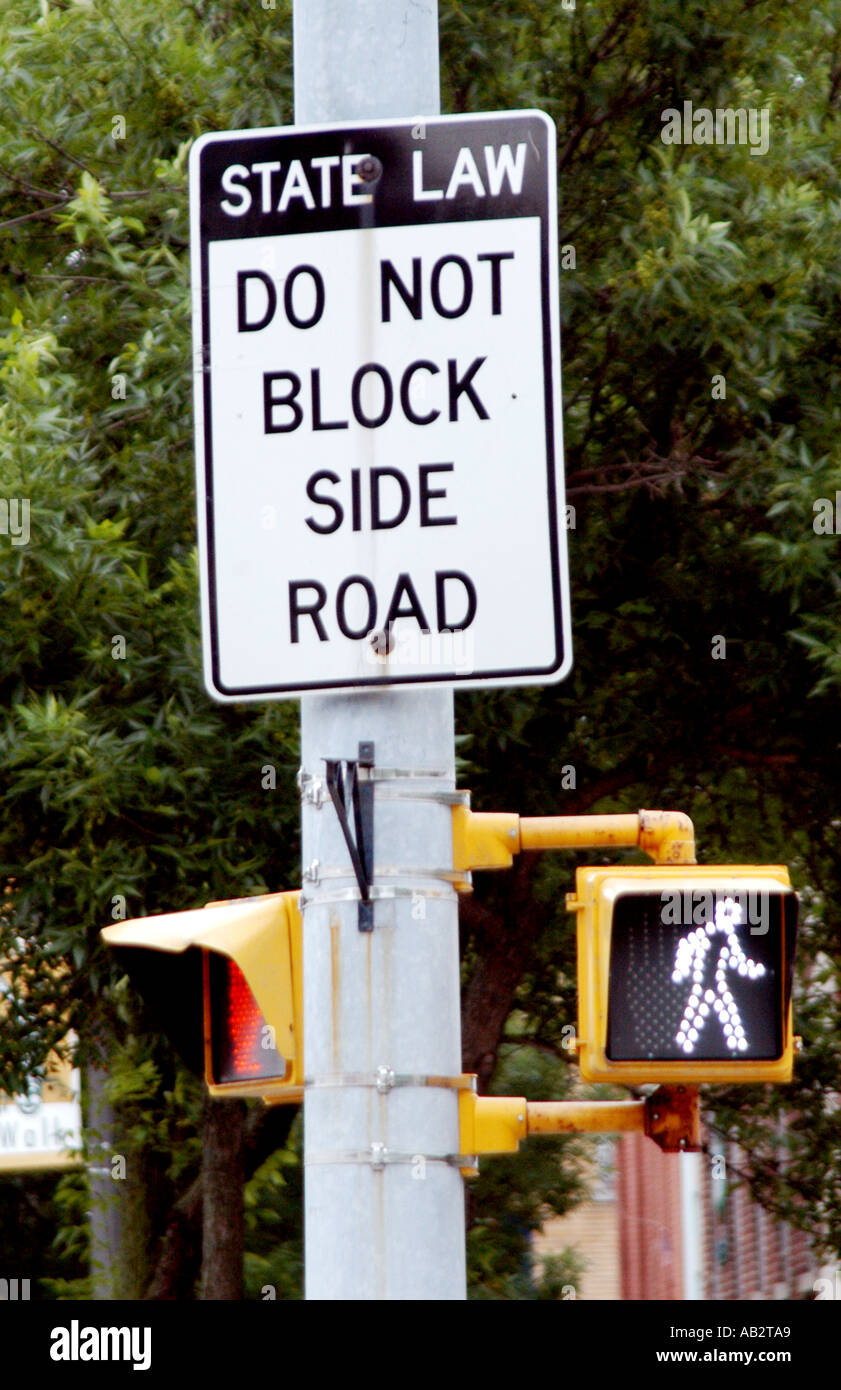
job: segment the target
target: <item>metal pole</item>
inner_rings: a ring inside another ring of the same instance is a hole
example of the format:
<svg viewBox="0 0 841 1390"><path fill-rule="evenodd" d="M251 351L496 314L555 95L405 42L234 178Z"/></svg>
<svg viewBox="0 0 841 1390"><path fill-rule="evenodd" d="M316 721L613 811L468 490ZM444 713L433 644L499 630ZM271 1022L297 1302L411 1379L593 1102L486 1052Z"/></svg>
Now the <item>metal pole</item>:
<svg viewBox="0 0 841 1390"><path fill-rule="evenodd" d="M115 1183L111 1175L110 1161L114 1150L114 1108L105 1098L105 1089L109 1074L106 1068L92 1061L87 1068L87 1111L85 1125L88 1142L94 1153L88 1162L90 1205L89 1211L91 1298L96 1301L112 1301L120 1298L128 1281L120 1277L123 1209L120 1188L126 1184Z"/></svg>
<svg viewBox="0 0 841 1390"><path fill-rule="evenodd" d="M302 698L302 862L304 867L305 1247L306 1295L309 1299L461 1299L465 1298L464 1193L458 1165L447 1161L459 1151L458 1092L441 1085L423 1085L423 1077L457 1077L461 1071L457 896L442 872L452 867L452 824L446 794L454 788L453 696L448 688ZM437 0L294 0L295 119L298 124L431 115L439 113ZM359 931L356 880L334 805L324 793L325 759L357 760L360 743L373 743L375 890L373 931Z"/></svg>
<svg viewBox="0 0 841 1390"><path fill-rule="evenodd" d="M295 119L297 124L439 114L440 107L437 0L352 0L293 0L293 54Z"/></svg>

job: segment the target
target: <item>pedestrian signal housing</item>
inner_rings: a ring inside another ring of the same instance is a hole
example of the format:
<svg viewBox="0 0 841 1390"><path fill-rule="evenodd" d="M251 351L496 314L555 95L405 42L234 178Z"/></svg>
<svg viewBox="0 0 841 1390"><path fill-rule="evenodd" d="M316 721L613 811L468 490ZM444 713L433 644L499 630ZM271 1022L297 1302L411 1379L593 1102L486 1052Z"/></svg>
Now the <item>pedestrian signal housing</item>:
<svg viewBox="0 0 841 1390"><path fill-rule="evenodd" d="M792 1077L793 1049L791 997L798 900L783 866L677 866L661 867L584 867L577 870L575 894L568 897L568 907L577 914L579 1020L578 1040L581 1075L586 1080L630 1084L691 1082L785 1082Z"/></svg>
<svg viewBox="0 0 841 1390"><path fill-rule="evenodd" d="M101 935L114 951L160 1026L192 1069L204 1075L212 1096L255 1096L273 1100L299 1101L303 1095L301 925L297 891L210 904L202 909L126 921L107 927Z"/></svg>

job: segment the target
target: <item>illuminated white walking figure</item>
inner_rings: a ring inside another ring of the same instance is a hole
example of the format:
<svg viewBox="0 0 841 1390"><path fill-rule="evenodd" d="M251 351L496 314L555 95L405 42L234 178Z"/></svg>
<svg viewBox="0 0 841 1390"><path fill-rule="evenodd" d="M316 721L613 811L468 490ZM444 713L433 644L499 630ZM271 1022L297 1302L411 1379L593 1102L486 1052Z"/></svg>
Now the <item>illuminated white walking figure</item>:
<svg viewBox="0 0 841 1390"><path fill-rule="evenodd" d="M711 1014L716 1016L729 1050L746 1052L748 1044L738 1007L728 986L728 971L754 980L765 975L765 966L748 957L742 949L737 930L743 919L741 905L731 897L715 905L714 920L698 928L679 940L676 950L672 980L676 984L691 978L692 986L675 1040L686 1055L693 1052ZM714 940L717 935L725 935L726 939L720 946L714 972L714 988L705 987L705 978Z"/></svg>

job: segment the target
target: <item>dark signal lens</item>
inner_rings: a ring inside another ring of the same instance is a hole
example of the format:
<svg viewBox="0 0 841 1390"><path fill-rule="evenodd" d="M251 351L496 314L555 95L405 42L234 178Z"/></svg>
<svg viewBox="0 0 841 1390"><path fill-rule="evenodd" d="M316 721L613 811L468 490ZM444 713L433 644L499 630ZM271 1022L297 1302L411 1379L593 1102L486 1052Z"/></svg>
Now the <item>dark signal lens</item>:
<svg viewBox="0 0 841 1390"><path fill-rule="evenodd" d="M211 955L209 963L210 1012L214 1081L220 1084L241 1081L285 1077L286 1061L278 1052L272 1029L267 1025L244 975L232 959L219 955Z"/></svg>
<svg viewBox="0 0 841 1390"><path fill-rule="evenodd" d="M696 892L630 893L619 896L614 907L610 953L607 1054L609 1060L678 1061L774 1060L782 1054L784 1022L788 1005L787 961L793 954L797 897L789 890L755 892L722 886Z"/></svg>

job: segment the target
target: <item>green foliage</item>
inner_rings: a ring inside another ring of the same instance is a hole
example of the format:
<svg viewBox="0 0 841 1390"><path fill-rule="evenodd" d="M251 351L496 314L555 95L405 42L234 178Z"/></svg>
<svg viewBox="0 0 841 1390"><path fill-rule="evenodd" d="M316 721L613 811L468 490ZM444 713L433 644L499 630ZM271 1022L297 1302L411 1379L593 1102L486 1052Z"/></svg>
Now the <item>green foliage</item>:
<svg viewBox="0 0 841 1390"><path fill-rule="evenodd" d="M91 1277L87 1272L89 1265L89 1231L88 1214L90 1205L87 1175L82 1172L69 1172L61 1177L55 1185L54 1198L56 1229L52 1242L52 1248L60 1262L62 1273L51 1277L45 1274L43 1247L38 1250L43 1296L57 1300L86 1300L90 1299ZM75 1269L75 1276L65 1271ZM49 1246L49 1239L43 1243Z"/></svg>
<svg viewBox="0 0 841 1390"><path fill-rule="evenodd" d="M152 1253L174 1196L196 1171L199 1149L197 1091L160 1040L145 1040L136 1005L98 941L108 921L285 887L298 879L297 716L291 705L235 710L214 707L203 692L200 661L190 385L190 333L186 155L194 135L209 128L279 123L290 118L289 13L251 6L144 2L124 13L103 2L36 7L22 1L4 6L0 27L2 142L0 169L0 496L29 500L30 543L0 542L0 762L3 766L0 871L9 888L0 922L0 958L9 963L10 992L0 1060L0 1088L13 1092L42 1067L48 1050L73 1026L82 1063L107 1042L119 1143L147 1197L137 1265ZM257 94L250 79L258 55L268 74ZM262 789L265 766L276 767L276 790Z"/></svg>
<svg viewBox="0 0 841 1390"><path fill-rule="evenodd" d="M303 1245L301 1215L303 1199L302 1124L300 1115L294 1124L288 1145L266 1161L247 1185L245 1191L247 1252L245 1260L245 1280L246 1298L263 1301L270 1299L294 1301L303 1299Z"/></svg>
<svg viewBox="0 0 841 1390"><path fill-rule="evenodd" d="M480 1159L480 1176L470 1184L467 1248L469 1297L475 1299L543 1299L562 1296L563 1284L575 1284L580 1271L574 1254L536 1274L531 1253L531 1237L549 1217L564 1215L588 1190L577 1165L590 1148L588 1140L579 1136L546 1137L521 1145L518 1154ZM492 1092L498 1095L523 1095L528 1100L570 1098L570 1068L548 1054L517 1041L505 1045ZM562 1273L565 1279L556 1293L558 1278Z"/></svg>
<svg viewBox="0 0 841 1390"><path fill-rule="evenodd" d="M87 1275L88 1236L86 1215L87 1183L84 1173L72 1171L61 1175L37 1173L14 1177L4 1173L0 1179L0 1228L2 1232L4 1277L31 1280L31 1298L87 1298L89 1285Z"/></svg>
<svg viewBox="0 0 841 1390"><path fill-rule="evenodd" d="M31 544L1 547L0 569L5 619L0 636L0 756L4 769L0 867L14 884L0 944L13 959L18 1004L0 1059L0 1085L13 1090L39 1063L63 1024L85 1022L81 1042L114 1023L99 929L115 917L197 905L210 898L266 891L296 881L296 716L288 704L247 712L213 708L202 690L199 653L192 445L185 158L193 135L216 125L269 123L289 117L287 27L242 3L233 23L230 7L143 4L118 17L112 6L95 3L33 12L26 3L6 7L0 33L6 113L0 203L6 273L0 283L0 473L4 496L30 498ZM259 40L264 61L280 57L255 106L231 74L242 73ZM277 766L277 791L262 790L261 768ZM43 973L59 957L71 971Z"/></svg>
<svg viewBox="0 0 841 1390"><path fill-rule="evenodd" d="M560 242L575 249L575 267L560 270L567 495L577 511L570 542L575 667L567 683L554 689L461 695L457 707L470 758L474 806L532 814L671 806L691 813L705 862L787 862L812 911L802 933L795 1027L805 1038L794 1087L709 1094L716 1122L756 1155L744 1177L782 1212L815 1232L815 1211L825 1214L828 1248L841 1250L835 1179L841 1160L834 1104L840 1078L841 862L837 833L841 746L837 737L841 579L835 534L816 534L817 498L835 499L841 483L837 460L839 277L836 236L841 208L838 60L841 6L830 2L801 15L793 6L751 6L670 4L588 4L573 11L524 3L477 9L444 6L443 34L454 109L536 104L554 116L559 131ZM565 855L533 867L539 928L522 952L524 969L516 998L534 1040L559 1049L562 1027L575 1018L572 947L562 905L576 859ZM768 107L770 148L759 158L745 146L663 145L661 111L686 101L697 107ZM489 877L475 895L514 935L522 918L522 900L509 884ZM766 1163L782 1130L787 1163ZM467 935L467 958L476 961L483 942ZM726 658L713 657L716 636L725 637Z"/></svg>

